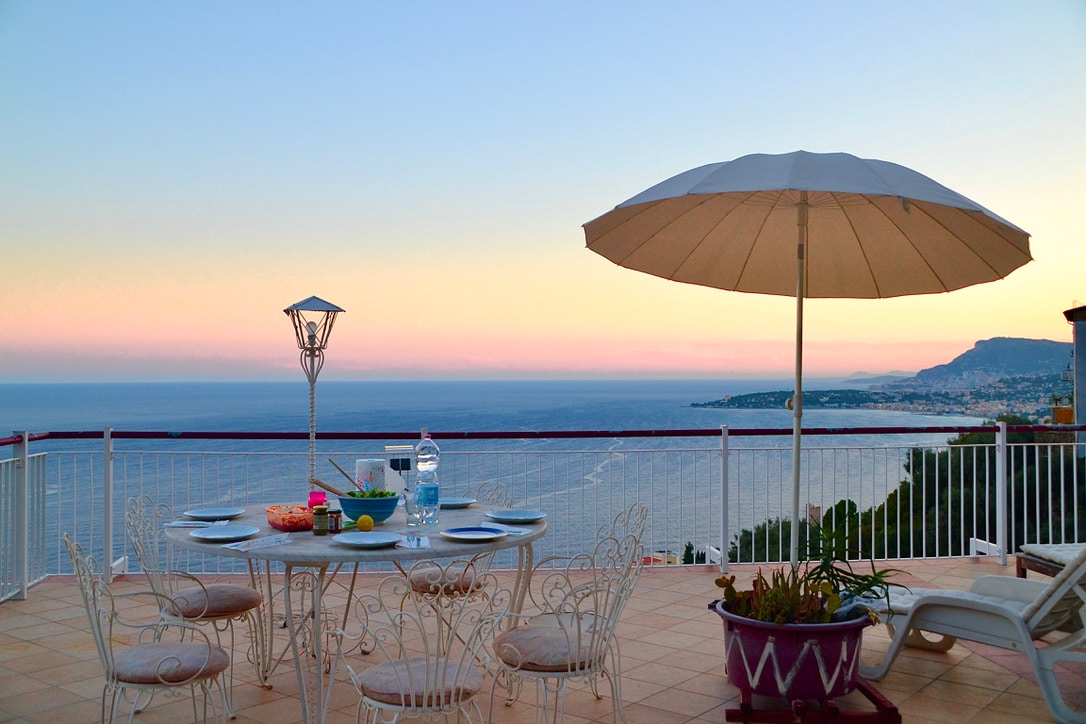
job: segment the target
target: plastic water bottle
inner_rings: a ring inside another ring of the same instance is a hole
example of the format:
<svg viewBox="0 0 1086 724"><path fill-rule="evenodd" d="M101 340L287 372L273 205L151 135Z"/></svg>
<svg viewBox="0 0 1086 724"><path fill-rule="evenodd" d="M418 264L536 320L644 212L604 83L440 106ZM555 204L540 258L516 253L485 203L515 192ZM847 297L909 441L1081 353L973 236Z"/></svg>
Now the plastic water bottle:
<svg viewBox="0 0 1086 724"><path fill-rule="evenodd" d="M416 513L421 515L422 523L427 525L438 523L439 502L440 498L437 470L439 462L440 451L436 443L430 438L429 434L425 434L423 438L415 447L416 467L417 476L415 487L415 505Z"/></svg>

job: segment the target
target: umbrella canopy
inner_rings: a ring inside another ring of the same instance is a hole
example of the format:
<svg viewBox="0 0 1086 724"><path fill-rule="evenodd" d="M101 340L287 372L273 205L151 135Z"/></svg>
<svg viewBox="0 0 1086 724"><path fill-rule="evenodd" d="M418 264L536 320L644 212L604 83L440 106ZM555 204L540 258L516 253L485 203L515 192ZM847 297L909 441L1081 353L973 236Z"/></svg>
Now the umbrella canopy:
<svg viewBox="0 0 1086 724"><path fill-rule="evenodd" d="M791 561L798 563L799 471L801 440L803 299L808 298L880 298L944 292L999 279L1031 260L1028 233L967 198L908 168L884 161L865 159L842 153L821 154L799 151L783 155L757 154L693 169L661 182L584 225L587 247L622 266L677 281L735 291L794 296L797 301Z"/></svg>

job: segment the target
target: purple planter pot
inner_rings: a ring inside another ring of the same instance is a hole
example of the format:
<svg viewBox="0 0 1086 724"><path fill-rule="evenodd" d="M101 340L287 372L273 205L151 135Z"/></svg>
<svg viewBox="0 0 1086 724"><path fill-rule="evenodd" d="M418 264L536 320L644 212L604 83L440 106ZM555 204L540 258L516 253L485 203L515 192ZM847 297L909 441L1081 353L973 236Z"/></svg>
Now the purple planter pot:
<svg viewBox="0 0 1086 724"><path fill-rule="evenodd" d="M873 624L867 616L843 622L820 624L772 624L734 615L724 609L722 599L709 604L708 608L722 617L725 634L726 670L728 681L740 689L747 689L757 694L791 700L830 700L847 694L855 688L858 676L863 627Z"/></svg>

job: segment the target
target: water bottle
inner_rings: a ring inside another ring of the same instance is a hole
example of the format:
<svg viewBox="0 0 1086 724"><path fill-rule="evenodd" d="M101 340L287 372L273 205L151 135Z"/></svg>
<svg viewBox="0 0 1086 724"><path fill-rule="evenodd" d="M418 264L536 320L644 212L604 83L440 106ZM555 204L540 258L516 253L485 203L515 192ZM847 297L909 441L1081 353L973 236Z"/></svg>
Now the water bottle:
<svg viewBox="0 0 1086 724"><path fill-rule="evenodd" d="M415 513L420 516L423 524L434 524L438 523L439 497L439 486L437 474L440 452L439 448L427 433L415 447L416 467L417 476L414 490L415 494Z"/></svg>

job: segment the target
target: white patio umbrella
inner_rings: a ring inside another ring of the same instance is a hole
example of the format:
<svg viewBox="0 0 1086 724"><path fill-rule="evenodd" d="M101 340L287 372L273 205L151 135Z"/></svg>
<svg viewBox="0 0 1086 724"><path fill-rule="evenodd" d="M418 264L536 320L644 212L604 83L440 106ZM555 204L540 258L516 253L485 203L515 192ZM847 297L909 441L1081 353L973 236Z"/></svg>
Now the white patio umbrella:
<svg viewBox="0 0 1086 724"><path fill-rule="evenodd" d="M792 296L796 299L795 390L793 401L793 442L790 559L797 566L802 403L803 302L805 298L878 298L945 292L1001 278L1031 260L1028 233L967 198L910 169L884 161L863 159L844 153L819 154L801 151L782 155L756 154L696 168L661 182L584 225L588 248L624 267L677 281L735 291Z"/></svg>

